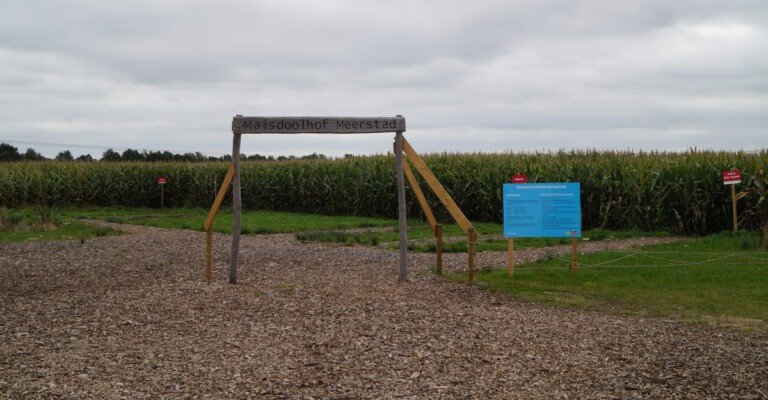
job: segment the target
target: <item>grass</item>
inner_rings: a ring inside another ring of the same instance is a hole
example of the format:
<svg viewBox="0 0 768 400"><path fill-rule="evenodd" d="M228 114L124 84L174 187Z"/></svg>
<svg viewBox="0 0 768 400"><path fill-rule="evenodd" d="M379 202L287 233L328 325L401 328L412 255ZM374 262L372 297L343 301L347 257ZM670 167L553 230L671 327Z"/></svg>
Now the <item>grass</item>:
<svg viewBox="0 0 768 400"><path fill-rule="evenodd" d="M398 221L384 219L352 216L333 216L313 214L304 214L259 210L243 212L241 220L241 234L252 234L291 233L309 231L347 229L365 227L393 227ZM67 214L75 218L101 219L110 222L151 226L164 228L183 229L202 231L204 222L208 214L208 210L196 208L149 209L141 208L95 208L87 209L70 210ZM231 210L220 210L213 222L213 231L223 233L232 233L233 215Z"/></svg>
<svg viewBox="0 0 768 400"><path fill-rule="evenodd" d="M296 234L298 239L304 241L318 241L331 243L372 245L385 244L394 249L399 248L399 233L396 229L365 232L344 232L338 231L308 232ZM409 251L435 253L437 248L432 229L427 223L410 223L408 229ZM612 231L601 229L594 229L583 232L583 240L589 241L621 239L636 237L660 237L671 236L669 232ZM515 249L545 247L570 244L570 238L519 238L514 240ZM477 242L477 251L506 251L508 245L506 239L500 238L481 238ZM500 235L503 231L503 225L490 223L476 223L475 227L481 236ZM466 252L468 245L466 240L452 240L443 242L443 253L457 253ZM460 238L465 237L463 232L457 224L443 224L443 238Z"/></svg>
<svg viewBox="0 0 768 400"><path fill-rule="evenodd" d="M477 282L491 290L517 298L551 305L573 307L622 314L670 318L691 323L702 323L768 331L768 252L760 248L760 235L740 232L719 234L701 238L645 247L637 252L610 252L581 255L579 273L570 273L570 261L553 258L543 261L519 266L510 280L505 269L481 272L476 275ZM465 277L456 275L450 278L464 282Z"/></svg>
<svg viewBox="0 0 768 400"><path fill-rule="evenodd" d="M19 242L23 241L76 240L84 241L90 238L119 234L119 231L109 228L92 226L78 221L63 214L58 210L44 207L45 208L14 209L0 208L0 243Z"/></svg>

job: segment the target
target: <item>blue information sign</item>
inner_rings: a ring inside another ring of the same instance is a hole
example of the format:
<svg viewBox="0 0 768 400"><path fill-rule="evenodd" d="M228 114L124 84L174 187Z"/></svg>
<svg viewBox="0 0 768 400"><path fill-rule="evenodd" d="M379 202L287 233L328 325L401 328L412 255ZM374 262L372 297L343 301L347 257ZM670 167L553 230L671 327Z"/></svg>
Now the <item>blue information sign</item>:
<svg viewBox="0 0 768 400"><path fill-rule="evenodd" d="M580 183L536 183L532 184L503 184L504 234L505 238L539 237L581 237Z"/></svg>

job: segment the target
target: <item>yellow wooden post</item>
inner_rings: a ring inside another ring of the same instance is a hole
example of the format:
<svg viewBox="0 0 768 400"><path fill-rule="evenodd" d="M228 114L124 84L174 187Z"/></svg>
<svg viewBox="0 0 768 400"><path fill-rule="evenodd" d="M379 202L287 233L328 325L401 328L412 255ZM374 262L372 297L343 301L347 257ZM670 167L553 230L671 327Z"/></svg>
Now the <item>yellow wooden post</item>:
<svg viewBox="0 0 768 400"><path fill-rule="evenodd" d="M512 238L508 238L508 275L511 279L514 275L514 269L515 265L514 260L514 239Z"/></svg>
<svg viewBox="0 0 768 400"><path fill-rule="evenodd" d="M468 238L468 284L472 286L474 281L475 253L475 249L476 233L474 228L470 227L468 231L469 232L467 236Z"/></svg>
<svg viewBox="0 0 768 400"><path fill-rule="evenodd" d="M230 166L227 172L214 202L204 223L204 230L208 231L211 229L212 223L228 190L228 187L232 181L235 173L235 167L233 162Z"/></svg>
<svg viewBox="0 0 768 400"><path fill-rule="evenodd" d="M436 274L442 274L442 261L443 239L443 233L442 224L436 224L435 234L436 236Z"/></svg>
<svg viewBox="0 0 768 400"><path fill-rule="evenodd" d="M408 160L412 162L415 168L425 180L428 185L444 205L450 214L459 225L467 236L470 236L469 229L474 227L472 225L452 198L442 186L428 167L411 146L407 140L403 139L403 150L407 156Z"/></svg>
<svg viewBox="0 0 768 400"><path fill-rule="evenodd" d="M437 223L424 194L420 187L416 178L406 160L404 156L402 162L403 172L420 205L425 216L432 229L434 234L436 234L436 227Z"/></svg>
<svg viewBox="0 0 768 400"><path fill-rule="evenodd" d="M235 168L234 163L231 164L219 190L218 194L204 223L203 227L206 233L206 273L205 273L207 281L210 282L211 278L212 264L212 257L211 253L212 249L212 223L228 190L228 187L232 181L235 173Z"/></svg>
<svg viewBox="0 0 768 400"><path fill-rule="evenodd" d="M572 264L572 272L577 273L578 271L578 258L577 243L577 239L574 237L571 242L572 252L572 258L571 256Z"/></svg>

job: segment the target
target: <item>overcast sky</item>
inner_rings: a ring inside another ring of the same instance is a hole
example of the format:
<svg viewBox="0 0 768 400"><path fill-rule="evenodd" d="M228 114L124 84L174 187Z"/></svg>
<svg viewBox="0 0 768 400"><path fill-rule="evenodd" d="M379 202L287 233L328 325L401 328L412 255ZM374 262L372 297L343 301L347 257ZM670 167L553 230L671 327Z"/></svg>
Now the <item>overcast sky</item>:
<svg viewBox="0 0 768 400"><path fill-rule="evenodd" d="M129 2L69 0L4 0L0 17L0 141L15 145L22 153L29 146L49 157L69 148L75 156L88 153L98 159L106 148L160 150L221 155L231 152L232 116L341 116L370 117L404 115L407 123L406 137L420 153L443 152L555 151L562 149L680 150L697 149L757 150L768 145L768 0L594 0L421 1L307 0L229 0L207 1L133 0ZM243 139L244 154L303 155L315 152L333 156L386 153L391 147L393 133L350 135L247 135Z"/></svg>

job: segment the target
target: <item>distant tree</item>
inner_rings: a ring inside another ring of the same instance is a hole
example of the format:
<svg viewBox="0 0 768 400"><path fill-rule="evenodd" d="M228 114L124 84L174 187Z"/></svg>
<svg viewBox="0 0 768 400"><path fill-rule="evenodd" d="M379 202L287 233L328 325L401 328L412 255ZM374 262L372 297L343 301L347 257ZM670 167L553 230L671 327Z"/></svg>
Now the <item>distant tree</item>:
<svg viewBox="0 0 768 400"><path fill-rule="evenodd" d="M200 152L195 152L195 161L198 162L203 162L207 161L207 157L203 154Z"/></svg>
<svg viewBox="0 0 768 400"><path fill-rule="evenodd" d="M175 155L169 151L165 150L162 154L163 158L163 161L172 161L175 159Z"/></svg>
<svg viewBox="0 0 768 400"><path fill-rule="evenodd" d="M175 156L174 154L167 150L162 152L158 151L150 151L145 154L145 160L154 162L169 161L173 161Z"/></svg>
<svg viewBox="0 0 768 400"><path fill-rule="evenodd" d="M120 161L121 159L121 155L115 151L111 149L108 149L102 154L101 161Z"/></svg>
<svg viewBox="0 0 768 400"><path fill-rule="evenodd" d="M316 153L312 153L311 155L305 155L301 157L301 159L306 160L323 159L327 159L327 157L325 155Z"/></svg>
<svg viewBox="0 0 768 400"><path fill-rule="evenodd" d="M9 144L5 143L0 143L0 161L20 161L24 157L19 153L17 148Z"/></svg>
<svg viewBox="0 0 768 400"><path fill-rule="evenodd" d="M143 154L137 150L133 149L127 149L122 153L122 157L121 157L123 161L145 161L145 158Z"/></svg>
<svg viewBox="0 0 768 400"><path fill-rule="evenodd" d="M76 158L77 161L84 161L89 162L94 160L90 154L85 154L87 155L82 155Z"/></svg>
<svg viewBox="0 0 768 400"><path fill-rule="evenodd" d="M70 161L74 160L74 158L69 150L65 150L58 153L55 158L56 161Z"/></svg>
<svg viewBox="0 0 768 400"><path fill-rule="evenodd" d="M145 154L145 157L146 161L147 161L153 162L164 161L163 154L159 151L150 151Z"/></svg>
<svg viewBox="0 0 768 400"><path fill-rule="evenodd" d="M46 159L44 156L33 149L32 148L28 148L25 153L23 157L25 160L32 161L41 161Z"/></svg>

